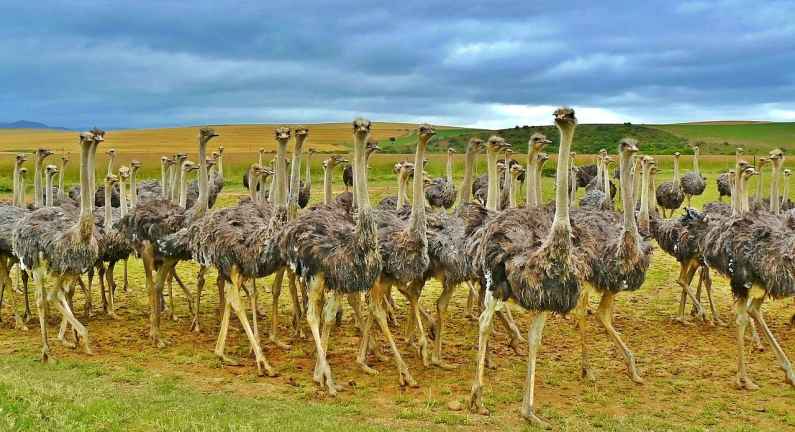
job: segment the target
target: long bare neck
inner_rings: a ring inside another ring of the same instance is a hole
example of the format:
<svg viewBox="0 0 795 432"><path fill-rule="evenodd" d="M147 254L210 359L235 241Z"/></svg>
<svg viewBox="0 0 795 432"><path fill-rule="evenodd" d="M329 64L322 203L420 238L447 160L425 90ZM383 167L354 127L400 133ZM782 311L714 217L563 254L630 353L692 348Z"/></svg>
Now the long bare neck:
<svg viewBox="0 0 795 432"><path fill-rule="evenodd" d="M537 178L535 174L537 170L538 162L538 155L539 151L531 144L529 145L528 160L526 171L526 204L528 208L538 207L539 203L538 199L538 195L536 191L537 185Z"/></svg>
<svg viewBox="0 0 795 432"><path fill-rule="evenodd" d="M272 203L277 207L286 207L287 202L287 198L285 194L286 188L286 177L284 171L286 170L286 166L284 162L286 153L287 144L288 144L287 140L279 140L277 146L277 150L273 183L270 193Z"/></svg>
<svg viewBox="0 0 795 432"><path fill-rule="evenodd" d="M760 169L757 177L756 184L755 198L758 200L762 200L762 195L763 173L763 169ZM774 171L775 167L771 167L773 168Z"/></svg>
<svg viewBox="0 0 795 432"><path fill-rule="evenodd" d="M218 158L217 159L217 169L218 175L222 177L222 179L224 175L223 164L223 154L219 154Z"/></svg>
<svg viewBox="0 0 795 432"><path fill-rule="evenodd" d="M674 186L678 188L680 183L679 161L679 157L674 157L673 162L673 182Z"/></svg>
<svg viewBox="0 0 795 432"><path fill-rule="evenodd" d="M459 191L459 203L464 204L469 203L471 199L471 192L473 180L473 171L476 155L475 149L468 149L465 158L465 165L464 176L461 189Z"/></svg>
<svg viewBox="0 0 795 432"><path fill-rule="evenodd" d="M543 163L539 162L536 168L535 176L536 188L535 186L536 198L536 202L538 206L543 205L543 176L542 178L543 170Z"/></svg>
<svg viewBox="0 0 795 432"><path fill-rule="evenodd" d="M409 223L409 227L411 231L418 235L425 236L426 222L424 190L424 179L422 173L422 168L424 161L424 157L427 144L427 139L419 138L415 154L415 173L413 181L413 196L412 209Z"/></svg>
<svg viewBox="0 0 795 432"><path fill-rule="evenodd" d="M13 176L13 205L17 207L21 207L19 198L20 180L21 177L19 172L21 165L21 161L15 161Z"/></svg>
<svg viewBox="0 0 795 432"><path fill-rule="evenodd" d="M323 188L324 192L323 199L324 204L329 205L332 201L332 174L333 168L328 166L323 166L324 174Z"/></svg>
<svg viewBox="0 0 795 432"><path fill-rule="evenodd" d="M129 207L128 204L126 188L126 180L120 177L119 182L120 209L120 218L126 216Z"/></svg>
<svg viewBox="0 0 795 432"><path fill-rule="evenodd" d="M306 159L305 180L305 187L310 189L311 191L311 160L312 154L313 153L309 152Z"/></svg>
<svg viewBox="0 0 795 432"><path fill-rule="evenodd" d="M108 156L107 171L107 175L111 175L113 174L114 156L110 155Z"/></svg>
<svg viewBox="0 0 795 432"><path fill-rule="evenodd" d="M451 185L453 184L453 153L449 151L448 152L447 156L446 175L448 184Z"/></svg>
<svg viewBox="0 0 795 432"><path fill-rule="evenodd" d="M26 185L24 175L20 174L19 179L19 191L18 193L19 207L24 207L25 205L25 189Z"/></svg>
<svg viewBox="0 0 795 432"><path fill-rule="evenodd" d="M209 177L208 172L206 151L207 145L207 141L199 138L198 152L199 164L197 184L198 182L199 195L195 207L194 217L203 217L207 212L209 205Z"/></svg>
<svg viewBox="0 0 795 432"><path fill-rule="evenodd" d="M631 157L631 153L625 151L620 154L620 163L619 167L620 177L620 184L622 204L623 214L623 226L626 233L637 238L638 234L634 212L633 185L632 179L630 173Z"/></svg>
<svg viewBox="0 0 795 432"><path fill-rule="evenodd" d="M255 203L260 201L257 192L257 185L260 181L260 178L254 175L254 171L250 168L247 174L248 178L248 190L250 197L251 201Z"/></svg>
<svg viewBox="0 0 795 432"><path fill-rule="evenodd" d="M81 145L81 158L80 181L81 190L80 199L80 221L79 221L81 232L86 235L85 228L93 225L94 218L92 206L94 200L91 191L90 179L94 174L91 162L92 159L91 154L93 145Z"/></svg>
<svg viewBox="0 0 795 432"><path fill-rule="evenodd" d="M608 173L609 171L608 165L605 161L603 172L603 189L605 196L606 201L612 205L611 197L610 182Z"/></svg>
<svg viewBox="0 0 795 432"><path fill-rule="evenodd" d="M112 215L111 196L112 184L106 181L104 185L104 194L105 204L103 208L104 212L104 222L103 226L106 230L110 230L112 227Z"/></svg>
<svg viewBox="0 0 795 432"><path fill-rule="evenodd" d="M693 169L695 173L700 175L699 159L700 153L700 149L694 149L693 162Z"/></svg>
<svg viewBox="0 0 795 432"><path fill-rule="evenodd" d="M48 173L46 179L46 190L45 195L46 197L45 202L45 206L50 207L52 207L53 203L52 185L53 181L53 174Z"/></svg>
<svg viewBox="0 0 795 432"><path fill-rule="evenodd" d="M497 153L490 149L487 152L487 167L488 191L486 209L496 211L498 206L499 192L499 177L497 167Z"/></svg>
<svg viewBox="0 0 795 432"><path fill-rule="evenodd" d="M42 192L41 187L41 173L43 166L43 161L40 157L38 151L34 153L34 198L33 202L35 207L41 207Z"/></svg>
<svg viewBox="0 0 795 432"><path fill-rule="evenodd" d="M401 169L397 176L398 188L397 200L397 204L396 209L400 209L404 206L406 202L405 197L406 197L405 184L405 170Z"/></svg>
<svg viewBox="0 0 795 432"><path fill-rule="evenodd" d="M577 175L576 170L570 168L570 178L569 176L570 185L569 190L570 196L569 203L570 201L570 206L574 206L576 201L577 185Z"/></svg>
<svg viewBox="0 0 795 432"><path fill-rule="evenodd" d="M782 194L780 202L782 203L782 208L784 205L787 201L789 197L789 177L787 176L783 176Z"/></svg>
<svg viewBox="0 0 795 432"><path fill-rule="evenodd" d="M512 208L516 208L517 206L517 197L516 197L518 190L517 178L512 176L510 184L509 207Z"/></svg>
<svg viewBox="0 0 795 432"><path fill-rule="evenodd" d="M290 176L289 203L288 204L288 218L291 220L297 217L300 178L300 169L302 148L304 139L301 135L296 135L295 148L293 152Z"/></svg>
<svg viewBox="0 0 795 432"><path fill-rule="evenodd" d="M65 180L66 168L68 163L66 160L62 160L61 168L58 174L59 178L58 183L58 197L62 200L65 196Z"/></svg>
<svg viewBox="0 0 795 432"><path fill-rule="evenodd" d="M97 190L96 183L96 153L98 145L95 143L91 145L91 149L89 153L89 162L91 169L89 176L89 188L90 206L92 213L95 208L95 202L94 198ZM82 194L82 187L81 189L81 196Z"/></svg>
<svg viewBox="0 0 795 432"><path fill-rule="evenodd" d="M574 127L564 127L560 128L561 137L557 162L558 166L556 172L556 207L555 214L552 226L552 232L557 232L560 230L570 233L571 229L569 214L568 189L569 175L569 158L574 131Z"/></svg>
<svg viewBox="0 0 795 432"><path fill-rule="evenodd" d="M657 209L656 188L656 176L654 173L650 173L648 179L649 177L648 190L648 200L649 204L648 211L653 212Z"/></svg>
<svg viewBox="0 0 795 432"><path fill-rule="evenodd" d="M132 169L130 176L130 207L136 207L138 199L137 193L138 195L137 186L137 169Z"/></svg>
<svg viewBox="0 0 795 432"><path fill-rule="evenodd" d="M179 206L183 208L187 208L187 183L186 179L187 175L187 171L184 169L180 170L179 187L179 195L178 202ZM201 182L200 178L198 181Z"/></svg>
<svg viewBox="0 0 795 432"><path fill-rule="evenodd" d="M781 207L781 201L779 195L779 186L781 174L780 169L783 164L780 159L774 161L772 165L773 167L771 181L770 209L773 214L779 214Z"/></svg>
<svg viewBox="0 0 795 432"><path fill-rule="evenodd" d="M649 170L647 164L642 164L642 172L640 176L642 178L641 182L640 199L640 207L639 222L640 226L644 231L648 231L650 215L649 206L649 195L650 191L649 184Z"/></svg>
<svg viewBox="0 0 795 432"><path fill-rule="evenodd" d="M169 183L170 189L169 194L169 198L172 202L176 200L176 195L178 191L178 176L181 169L181 162L178 164L176 163L169 168L170 172L170 178Z"/></svg>
<svg viewBox="0 0 795 432"><path fill-rule="evenodd" d="M168 169L166 164L161 164L161 197L165 199L168 197Z"/></svg>
<svg viewBox="0 0 795 432"><path fill-rule="evenodd" d="M638 205L640 198L642 194L642 177L643 175L640 171L640 156L635 156L633 160L632 167L631 175L633 180L633 190L634 204Z"/></svg>

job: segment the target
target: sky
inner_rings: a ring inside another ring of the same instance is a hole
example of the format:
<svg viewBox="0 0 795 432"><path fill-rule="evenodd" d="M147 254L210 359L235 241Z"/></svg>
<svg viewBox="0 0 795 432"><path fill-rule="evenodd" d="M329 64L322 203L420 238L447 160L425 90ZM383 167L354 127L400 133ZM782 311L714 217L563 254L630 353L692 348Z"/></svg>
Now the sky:
<svg viewBox="0 0 795 432"><path fill-rule="evenodd" d="M496 128L550 123L555 106L574 106L582 123L662 123L711 120L756 120L795 121L795 1L594 2L590 1L369 1L219 1L215 0L41 1L5 2L0 15L0 122L26 119L64 127L138 128L204 124L348 121L359 115L372 119Z"/></svg>

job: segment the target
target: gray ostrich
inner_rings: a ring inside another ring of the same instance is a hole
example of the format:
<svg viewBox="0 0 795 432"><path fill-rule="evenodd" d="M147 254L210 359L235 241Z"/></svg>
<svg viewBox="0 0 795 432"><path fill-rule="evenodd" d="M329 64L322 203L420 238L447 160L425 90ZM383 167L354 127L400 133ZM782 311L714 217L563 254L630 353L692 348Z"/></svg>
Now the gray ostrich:
<svg viewBox="0 0 795 432"><path fill-rule="evenodd" d="M46 158L53 154L51 150L40 148L34 154L34 192L33 203L30 209L37 209L44 206L44 191L42 183L44 176L44 165Z"/></svg>
<svg viewBox="0 0 795 432"><path fill-rule="evenodd" d="M687 204L687 207L691 207L691 198L694 196L698 196L702 195L706 187L706 178L701 175L699 164L700 149L699 146L693 146L693 169L685 174L681 178L681 189L685 196Z"/></svg>
<svg viewBox="0 0 795 432"><path fill-rule="evenodd" d="M353 122L354 143L353 150L353 190L357 207L354 215L327 208L319 208L314 211L304 213L287 224L280 234L278 247L284 260L295 272L301 284L308 287L307 319L315 343L316 353L316 366L312 377L333 396L339 390L334 381L326 355L329 337L336 315L339 294L370 292L370 313L368 320L375 319L389 340L397 356L397 349L386 321L383 305L384 291L376 282L381 272L382 262L378 246L378 234L376 216L370 206L366 174L367 149L366 145L371 126L368 120L358 119ZM321 332L321 318L323 323Z"/></svg>
<svg viewBox="0 0 795 432"><path fill-rule="evenodd" d="M609 166L614 160L608 155L605 149L600 153L598 163L599 171L597 175L586 188L586 194L579 203L580 207L584 208L604 210L613 210L613 201L612 184L609 178ZM609 189L612 193L606 193Z"/></svg>
<svg viewBox="0 0 795 432"><path fill-rule="evenodd" d="M596 243L577 251L587 256L590 270L586 279L587 289L583 290L575 313L582 338L582 375L593 379L589 364L587 351L589 342L586 332L586 321L589 297L591 293L602 295L596 315L599 321L618 348L623 352L630 377L636 383L643 382L637 371L634 356L612 325L615 296L620 293L639 289L643 283L650 263L653 249L650 243L641 238L636 222L633 189L633 181L630 174L632 155L638 151L637 140L625 138L619 142L620 171L620 188L623 210L621 215L611 211L578 210L572 213L572 219L574 226L591 234Z"/></svg>
<svg viewBox="0 0 795 432"><path fill-rule="evenodd" d="M130 203L132 207L135 207L139 201L145 201L156 198L167 198L169 174L169 170L174 161L166 156L160 156L161 180L144 180L139 183L137 180L137 172L142 164L138 161L131 162L131 181L130 185L131 195L131 199Z"/></svg>
<svg viewBox="0 0 795 432"><path fill-rule="evenodd" d="M314 153L316 153L316 150L312 148L309 148L306 160L306 165L305 180L300 188L298 199L298 207L302 208L306 208L309 202L311 195L311 158Z"/></svg>
<svg viewBox="0 0 795 432"><path fill-rule="evenodd" d="M255 355L259 375L276 376L276 372L267 361L260 346L256 314L256 292L249 293L253 321L250 325L241 299L247 281L267 276L282 268L283 264L274 243L279 240L275 237L288 218L288 198L284 193L286 180L283 172L284 164L276 163L275 184L272 204L260 201L255 186L263 184L258 177L266 170L257 164L252 166L249 171L248 187L252 199L242 202L236 206L217 210L190 225L185 231L184 237L191 255L204 266L213 266L219 271L219 289L223 290L224 308L215 354L225 362L237 364L237 360L229 357L224 353L231 311L234 311L243 326ZM280 127L274 131L277 142L277 158L284 158L290 134L290 128ZM298 128L293 167L300 156L302 143L307 133L306 129ZM175 237L179 238L181 234L177 233ZM231 285L228 289L227 282Z"/></svg>
<svg viewBox="0 0 795 432"><path fill-rule="evenodd" d="M488 222L479 256L487 286L484 310L480 319L477 365L470 398L470 409L475 413L488 414L482 400L484 370L487 346L494 314L504 301L512 299L524 308L535 312L528 335L529 353L527 376L521 413L524 418L535 424L545 424L534 412L534 403L536 356L541 343L541 335L548 312L566 313L575 307L580 294L580 280L586 279L587 263L575 253L576 248L589 237L587 232L580 232L572 227L569 216L569 158L572 140L577 121L573 109L561 108L555 111L555 122L561 134L556 177L556 192L555 215L551 222L545 210L537 208L511 209L498 214Z"/></svg>
<svg viewBox="0 0 795 432"><path fill-rule="evenodd" d="M65 287L69 286L97 261L98 251L90 194L85 194L81 197L79 213L68 212L58 207L44 208L32 211L16 222L12 237L13 249L23 267L32 271L36 281L40 287L37 298L37 303L42 339L42 360L47 361L50 355L47 334L47 308L45 303L52 303L75 330L81 341L86 353L91 353L88 338L88 331L73 315L65 294ZM80 182L82 190L89 190L89 178L93 173L93 167L90 162L93 158L91 154L104 139L104 132L97 130L80 134L81 154ZM47 276L55 278L55 284L47 285L45 279Z"/></svg>
<svg viewBox="0 0 795 432"><path fill-rule="evenodd" d="M382 264L381 274L375 284L379 290L386 292L396 285L409 302L409 334L417 334L420 356L425 367L430 365L429 350L420 312L419 301L424 284L431 275L427 273L430 262L428 251L428 238L425 205L423 198L423 177L415 172L412 187L414 197L409 220L404 221L391 212L384 212L380 214L378 235ZM430 125L421 125L418 130L418 141L415 154L414 167L422 166L428 142L436 133ZM366 363L366 356L369 346L369 335L372 318L368 318L365 324L357 362L368 373L374 372ZM395 359L398 365L401 384L416 385L397 349L395 349ZM371 296L380 295L374 292ZM376 301L382 302L383 298Z"/></svg>
<svg viewBox="0 0 795 432"><path fill-rule="evenodd" d="M656 190L656 197L657 203L662 210L662 215L665 219L666 215L665 210L670 210L671 214L682 205L685 197L682 188L679 172L679 161L680 153L676 151L673 155L673 177L671 181L665 182L659 185Z"/></svg>
<svg viewBox="0 0 795 432"><path fill-rule="evenodd" d="M332 205L333 201L332 182L333 182L332 178L333 170L342 163L348 162L347 160L340 156L336 155L332 155L331 157L323 161L323 172L324 176L323 185L323 205Z"/></svg>
<svg viewBox="0 0 795 432"><path fill-rule="evenodd" d="M17 221L24 217L29 211L24 205L24 192L23 188L24 182L24 169L21 165L27 160L26 154L16 154L13 179L14 199L12 204L0 203L0 309L2 309L3 294L8 287L10 302L14 318L14 328L26 330L25 321L29 315L27 311L23 319L17 311L15 291L10 276L10 272L13 266L19 262L13 251L12 242L13 229ZM28 277L26 272L21 270L27 309L27 297L28 293L27 286Z"/></svg>
<svg viewBox="0 0 795 432"><path fill-rule="evenodd" d="M736 215L714 221L703 239L705 258L709 266L728 278L735 300L735 311L737 326L737 349L738 371L735 383L741 389L753 390L759 388L748 376L745 357L744 336L747 325L751 319L759 327L772 348L785 375L785 381L795 388L795 373L789 360L767 325L761 311L762 304L766 298L779 299L795 296L795 266L791 258L791 252L795 246L795 231L791 228L793 221L789 218L783 218L760 211L749 212L741 209ZM741 174L735 195L746 194L747 179L755 174L755 170L749 166ZM771 157L780 157L780 153L771 153Z"/></svg>
<svg viewBox="0 0 795 432"><path fill-rule="evenodd" d="M156 261L165 258L158 254L155 246L156 242L188 225L193 221L201 218L206 214L208 203L206 156L206 148L209 141L218 136L212 128L200 128L198 140L200 192L196 205L187 210L174 203L170 198L154 198L138 203L119 223L119 228L133 244L144 264L144 271L150 306L150 342L161 348L165 345L160 337L161 295L165 278L169 274L180 257L171 257L168 263L163 263L157 271L157 284L153 277Z"/></svg>
<svg viewBox="0 0 795 432"><path fill-rule="evenodd" d="M455 150L449 147L447 151L446 173L446 177L441 177L433 179L429 185L425 187L424 194L426 201L434 208L439 208L450 209L455 203L456 198L458 194L453 179L453 162Z"/></svg>
<svg viewBox="0 0 795 432"><path fill-rule="evenodd" d="M543 205L543 180L542 178L543 168L549 157L548 153L543 152L538 154L538 163L534 175L536 179L536 187L537 201L539 206Z"/></svg>
<svg viewBox="0 0 795 432"><path fill-rule="evenodd" d="M355 193L350 192L349 189L355 187L353 180L353 164L348 164L343 170L342 177L346 188L345 192L338 194L335 198L336 204L344 208L351 209L355 208ZM367 162L372 154L382 150L378 145L376 141L368 141L367 145L366 154Z"/></svg>
<svg viewBox="0 0 795 432"><path fill-rule="evenodd" d="M224 186L223 167L223 146L221 146L218 152L213 152L214 157L208 160L209 177L208 192L208 208L213 208L218 197L222 191ZM199 192L199 180L197 179L191 182L187 190L187 206L192 207L198 198ZM197 165L193 166L198 169Z"/></svg>
<svg viewBox="0 0 795 432"><path fill-rule="evenodd" d="M70 153L65 153L61 158L61 163L59 171L58 186L58 192L57 197L59 202L61 202L66 198L65 183L66 168L70 160Z"/></svg>
<svg viewBox="0 0 795 432"><path fill-rule="evenodd" d="M526 204L528 208L540 207L541 203L539 199L537 191L539 178L532 174L538 172L539 160L538 156L546 145L551 144L551 141L542 134L535 133L529 138L527 167L526 170L527 175Z"/></svg>
<svg viewBox="0 0 795 432"><path fill-rule="evenodd" d="M526 170L520 164L515 164L510 167L511 179L511 193L509 197L509 208L514 208L518 207L518 200L517 198L519 186L519 177L525 174Z"/></svg>

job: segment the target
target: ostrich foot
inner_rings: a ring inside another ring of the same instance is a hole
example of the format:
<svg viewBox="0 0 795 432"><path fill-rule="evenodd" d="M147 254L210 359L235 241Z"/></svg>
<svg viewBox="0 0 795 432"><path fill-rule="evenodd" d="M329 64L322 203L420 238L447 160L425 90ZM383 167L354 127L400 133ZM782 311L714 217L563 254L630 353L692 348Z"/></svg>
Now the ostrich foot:
<svg viewBox="0 0 795 432"><path fill-rule="evenodd" d="M490 411L487 409L483 403L482 396L482 386L477 385L473 385L470 396L469 407L471 413L487 416L490 415Z"/></svg>
<svg viewBox="0 0 795 432"><path fill-rule="evenodd" d="M163 348L167 345L159 338L161 337L157 336L151 335L149 338L152 345L157 348Z"/></svg>
<svg viewBox="0 0 795 432"><path fill-rule="evenodd" d="M792 318L790 320L790 325L794 327L795 327L795 314L793 314Z"/></svg>
<svg viewBox="0 0 795 432"><path fill-rule="evenodd" d="M361 362L357 361L357 363L364 373L371 375L377 375L380 373L377 370L372 368L363 362Z"/></svg>
<svg viewBox="0 0 795 432"><path fill-rule="evenodd" d="M91 356L94 354L94 353L89 344L88 337L84 337L80 339L83 347L84 354Z"/></svg>
<svg viewBox="0 0 795 432"><path fill-rule="evenodd" d="M401 388L406 386L418 389L419 385L414 379L409 372L407 368L404 367L402 370L399 370L399 380Z"/></svg>
<svg viewBox="0 0 795 432"><path fill-rule="evenodd" d="M581 376L590 382L594 382L596 381L596 377L591 368L589 367L582 367L581 372Z"/></svg>
<svg viewBox="0 0 795 432"><path fill-rule="evenodd" d="M735 383L738 389L751 390L751 391L759 389L759 386L754 383L751 379L746 376L742 376L738 374L736 378Z"/></svg>
<svg viewBox="0 0 795 432"><path fill-rule="evenodd" d="M235 358L227 355L225 353L221 353L215 352L214 354L225 364L231 366L240 366L241 364L238 359Z"/></svg>
<svg viewBox="0 0 795 432"><path fill-rule="evenodd" d="M273 378L279 375L267 362L264 358L257 361L258 376L267 376Z"/></svg>
<svg viewBox="0 0 795 432"><path fill-rule="evenodd" d="M729 325L724 321L722 320L718 317L714 317L712 321L711 320L711 325L716 326L722 327L726 327Z"/></svg>
<svg viewBox="0 0 795 432"><path fill-rule="evenodd" d="M48 363L51 359L48 346L45 346L42 350L40 358L42 363Z"/></svg>
<svg viewBox="0 0 795 432"><path fill-rule="evenodd" d="M276 337L274 336L270 336L269 339L270 343L274 344L275 345L284 350L289 350L291 347L291 345L281 341Z"/></svg>
<svg viewBox="0 0 795 432"><path fill-rule="evenodd" d="M316 368L314 380L321 386L321 388L325 387L327 389L329 396L335 397L338 391L342 391L342 386L336 385L333 379L330 368L328 364L324 362L322 365L318 365Z"/></svg>
<svg viewBox="0 0 795 432"><path fill-rule="evenodd" d="M419 343L417 348L419 357L421 358L424 367L430 367L430 356L428 350L428 345L426 339L422 338Z"/></svg>
<svg viewBox="0 0 795 432"><path fill-rule="evenodd" d="M17 330L27 331L30 329L25 325L25 321L21 318L19 316L15 316L15 320L14 329Z"/></svg>
<svg viewBox="0 0 795 432"><path fill-rule="evenodd" d="M522 346L522 344L526 343L525 339L519 336L516 336L510 339L509 345L512 349L516 355L523 356L527 355Z"/></svg>
<svg viewBox="0 0 795 432"><path fill-rule="evenodd" d="M456 370L458 366L450 364L447 363L442 360L441 357L434 354L431 359L430 364L444 370Z"/></svg>
<svg viewBox="0 0 795 432"><path fill-rule="evenodd" d="M673 321L678 323L684 326L689 326L693 323L691 323L683 316L678 316L673 318Z"/></svg>
<svg viewBox="0 0 795 432"><path fill-rule="evenodd" d="M119 320L122 318L114 312L109 312L108 315L111 319L115 320Z"/></svg>
<svg viewBox="0 0 795 432"><path fill-rule="evenodd" d="M74 342L70 341L65 338L60 338L59 336L59 340L64 347L71 349L75 349L77 346L78 345Z"/></svg>
<svg viewBox="0 0 795 432"><path fill-rule="evenodd" d="M787 383L794 387L795 387L795 372L794 372L790 369L785 372L785 383Z"/></svg>
<svg viewBox="0 0 795 432"><path fill-rule="evenodd" d="M537 427L545 429L549 429L551 428L550 424L544 421L535 415L532 408L526 409L522 407L521 414L522 418L531 424Z"/></svg>
<svg viewBox="0 0 795 432"><path fill-rule="evenodd" d="M645 383L645 380L638 374L636 370L630 370L629 373L630 379L637 384L641 384L641 385Z"/></svg>
<svg viewBox="0 0 795 432"><path fill-rule="evenodd" d="M200 323L198 317L193 317L190 329L191 332L200 333L201 331Z"/></svg>

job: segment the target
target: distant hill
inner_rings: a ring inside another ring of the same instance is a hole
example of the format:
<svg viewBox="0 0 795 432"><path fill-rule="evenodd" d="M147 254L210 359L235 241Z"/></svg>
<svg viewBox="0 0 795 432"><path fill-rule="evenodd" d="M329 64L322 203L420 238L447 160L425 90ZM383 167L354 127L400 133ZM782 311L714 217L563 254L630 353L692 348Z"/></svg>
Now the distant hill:
<svg viewBox="0 0 795 432"><path fill-rule="evenodd" d="M69 130L68 128L58 127L49 126L43 123L39 122L23 120L11 122L6 123L0 122L0 129L40 129L63 130Z"/></svg>
<svg viewBox="0 0 795 432"><path fill-rule="evenodd" d="M795 122L747 122L743 123L711 122L712 123L655 125L649 126L686 139L692 144L698 144L702 149L702 153L711 154L733 154L736 147L744 147L747 154L761 154L778 147L790 150L795 142Z"/></svg>
<svg viewBox="0 0 795 432"><path fill-rule="evenodd" d="M620 138L629 137L639 140L643 153L652 154L670 154L677 151L684 153L692 152L688 146L688 140L665 131L641 125L628 124L582 124L577 127L574 142L574 151L581 154L593 154L604 148L614 154ZM526 153L528 140L533 133L538 132L545 134L553 143L545 149L549 154L557 151L559 137L557 127L550 126L526 126L497 130L451 129L438 133L429 146L430 151L444 150L448 145L460 152L465 151L468 141L473 137L478 137L484 140L495 134L505 138L513 147L516 153ZM417 136L411 134L391 142L382 142L378 144L388 152L399 153L411 153Z"/></svg>

